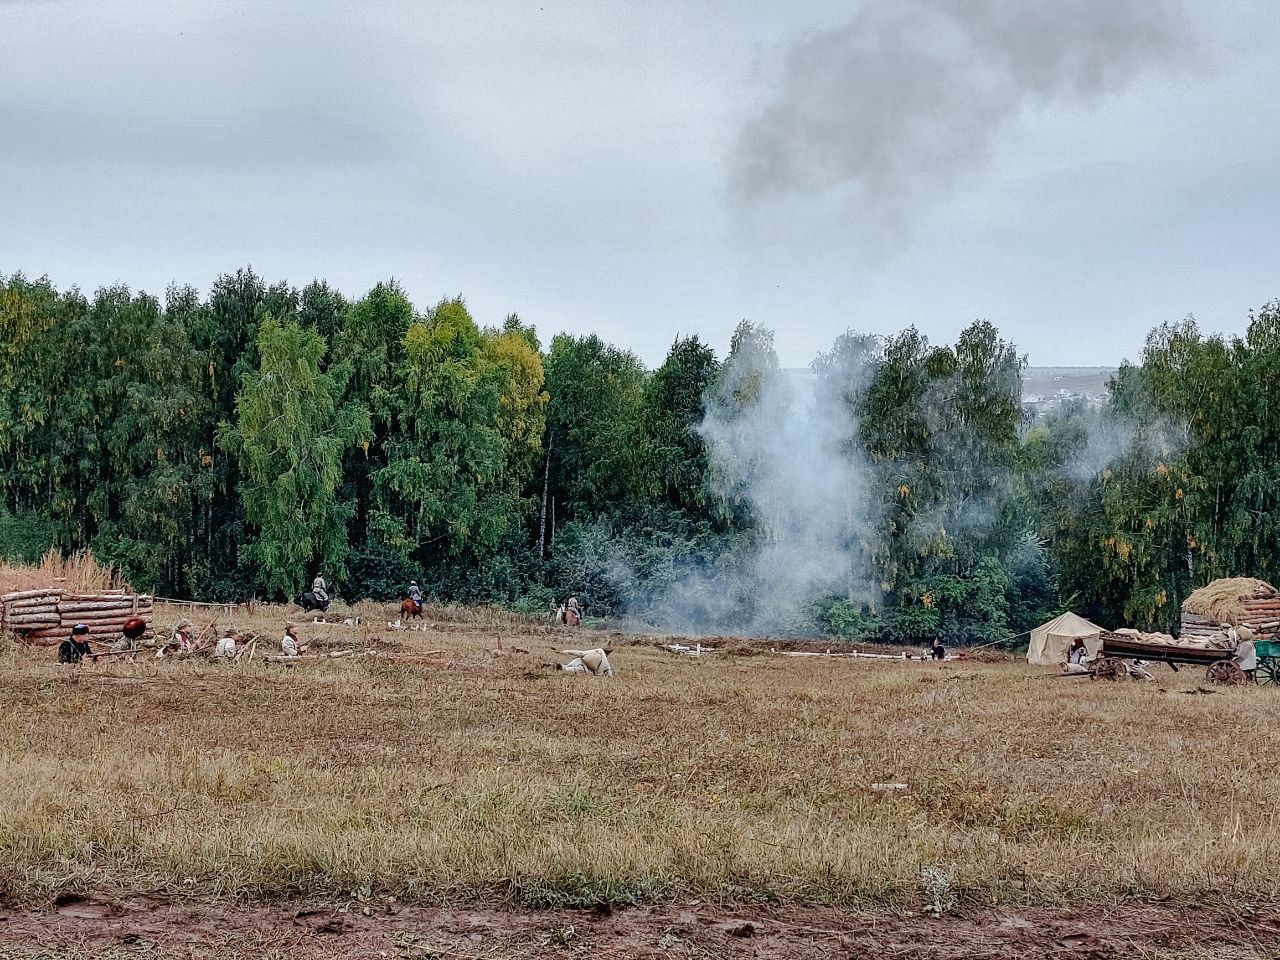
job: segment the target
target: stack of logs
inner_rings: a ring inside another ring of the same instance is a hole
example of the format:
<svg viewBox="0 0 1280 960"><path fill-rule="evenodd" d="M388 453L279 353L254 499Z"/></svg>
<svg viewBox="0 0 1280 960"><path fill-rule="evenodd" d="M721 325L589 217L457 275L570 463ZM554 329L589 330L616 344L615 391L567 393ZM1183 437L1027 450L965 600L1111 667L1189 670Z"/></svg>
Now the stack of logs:
<svg viewBox="0 0 1280 960"><path fill-rule="evenodd" d="M0 626L29 642L45 644L57 643L69 635L73 626L81 622L89 626L89 640L113 640L121 637L124 623L135 616L147 621L149 637L152 612L152 598L144 595L127 594L122 591L108 591L101 594L85 596L70 595L57 588L14 592L0 596Z"/></svg>

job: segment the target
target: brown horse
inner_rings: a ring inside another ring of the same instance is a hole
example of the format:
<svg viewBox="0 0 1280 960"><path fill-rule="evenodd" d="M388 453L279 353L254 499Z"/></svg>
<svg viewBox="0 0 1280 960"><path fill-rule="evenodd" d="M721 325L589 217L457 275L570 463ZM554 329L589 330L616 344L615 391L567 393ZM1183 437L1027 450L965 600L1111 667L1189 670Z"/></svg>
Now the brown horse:
<svg viewBox="0 0 1280 960"><path fill-rule="evenodd" d="M407 597L402 600L400 607L400 615L402 619L406 620L414 618L423 619L422 609L422 605Z"/></svg>

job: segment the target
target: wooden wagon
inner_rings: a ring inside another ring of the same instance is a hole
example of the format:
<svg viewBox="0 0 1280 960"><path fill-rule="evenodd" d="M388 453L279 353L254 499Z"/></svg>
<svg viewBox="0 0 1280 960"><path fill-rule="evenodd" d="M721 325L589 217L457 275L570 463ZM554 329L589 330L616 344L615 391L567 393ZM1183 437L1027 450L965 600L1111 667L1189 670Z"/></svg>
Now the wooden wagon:
<svg viewBox="0 0 1280 960"><path fill-rule="evenodd" d="M1221 647L1168 644L1117 633L1102 632L1100 652L1092 664L1094 676L1105 679L1118 679L1128 675L1126 661L1135 660L1166 663L1176 672L1181 664L1204 668L1208 682L1231 685L1242 684L1248 679L1233 657L1233 651ZM1277 682L1280 682L1280 662L1277 666Z"/></svg>

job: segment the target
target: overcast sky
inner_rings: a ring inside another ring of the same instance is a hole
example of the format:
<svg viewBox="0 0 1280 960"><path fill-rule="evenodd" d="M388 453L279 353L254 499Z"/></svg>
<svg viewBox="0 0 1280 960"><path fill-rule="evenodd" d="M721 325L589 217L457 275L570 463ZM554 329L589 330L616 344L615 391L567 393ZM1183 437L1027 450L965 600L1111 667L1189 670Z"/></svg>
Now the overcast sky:
<svg viewBox="0 0 1280 960"><path fill-rule="evenodd" d="M517 312L544 334L593 331L657 364L677 333L699 333L722 354L735 323L745 317L773 326L784 364L802 366L847 328L884 333L915 323L933 340L948 341L974 317L990 318L1038 365L1109 364L1137 355L1149 327L1193 313L1210 329L1241 331L1249 308L1280 295L1280 6L1273 0L1223 0L1183 7L1171 0L898 0L876 4L742 0L531 2L0 0L0 273L48 274L59 287L123 282L158 293L173 279L207 288L217 274L249 263L269 280L326 278L353 297L388 276L399 279L420 308L460 291L482 323Z"/></svg>

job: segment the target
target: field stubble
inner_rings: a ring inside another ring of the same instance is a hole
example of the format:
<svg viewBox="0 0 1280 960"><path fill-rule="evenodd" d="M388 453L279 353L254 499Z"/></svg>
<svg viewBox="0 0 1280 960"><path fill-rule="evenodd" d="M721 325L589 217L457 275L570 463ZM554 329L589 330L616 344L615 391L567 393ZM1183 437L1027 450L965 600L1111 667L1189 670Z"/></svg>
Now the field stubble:
<svg viewBox="0 0 1280 960"><path fill-rule="evenodd" d="M612 636L617 677L602 679L552 672L556 647L594 645L603 635L566 632L489 612L433 610L424 630L388 630L385 611L367 608L365 627L302 624L318 649L370 645L423 663L379 657L308 661L287 667L261 662L228 667L197 661L59 667L52 651L7 647L0 660L0 900L33 903L72 891L145 891L194 897L275 898L560 907L654 903L692 896L723 903L888 906L942 912L976 904L1041 905L1146 898L1204 899L1239 906L1280 901L1280 693L1263 687L1192 695L1200 677L1161 670L1159 686L1058 679L1020 663L901 663L718 653L698 659L666 653L652 639ZM239 625L275 637L284 611L265 608Z"/></svg>

